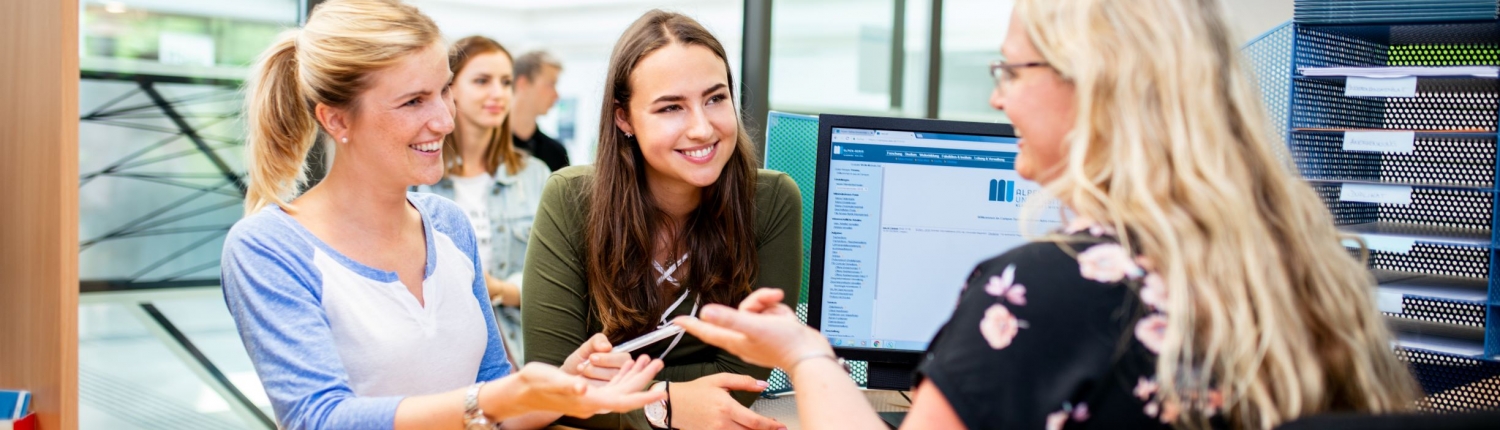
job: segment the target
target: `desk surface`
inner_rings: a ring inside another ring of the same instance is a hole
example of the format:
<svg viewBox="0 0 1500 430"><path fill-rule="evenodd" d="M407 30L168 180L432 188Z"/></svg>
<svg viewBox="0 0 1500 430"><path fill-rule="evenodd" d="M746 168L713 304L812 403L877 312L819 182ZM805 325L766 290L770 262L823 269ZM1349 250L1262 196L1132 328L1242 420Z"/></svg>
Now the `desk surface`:
<svg viewBox="0 0 1500 430"><path fill-rule="evenodd" d="M788 430L798 430L802 428L797 413L796 395L784 395L774 399L760 399L752 406L752 410L764 416L775 419L787 426ZM902 396L900 392L883 390L864 390L867 399L876 412L905 412L910 408L910 404ZM549 430L577 430L571 427L556 425L548 427Z"/></svg>
<svg viewBox="0 0 1500 430"><path fill-rule="evenodd" d="M764 416L775 419L787 426L789 430L801 430L801 426L797 414L796 394L792 395L784 395L775 399L760 399L752 406L752 410ZM876 412L906 412L911 406L899 392L883 390L866 390L864 392L868 401Z"/></svg>

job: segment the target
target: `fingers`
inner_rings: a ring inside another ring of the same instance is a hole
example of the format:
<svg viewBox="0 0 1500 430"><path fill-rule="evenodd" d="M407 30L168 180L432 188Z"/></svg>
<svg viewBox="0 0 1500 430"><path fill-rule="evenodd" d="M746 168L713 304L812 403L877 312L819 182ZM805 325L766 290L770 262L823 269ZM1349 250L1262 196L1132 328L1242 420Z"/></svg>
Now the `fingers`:
<svg viewBox="0 0 1500 430"><path fill-rule="evenodd" d="M586 341L581 344L574 352L567 357L563 364L563 371L570 374L579 374L583 369L582 365L592 354L599 353L605 353L611 351L613 347L609 342L607 337L601 333L596 334Z"/></svg>
<svg viewBox="0 0 1500 430"><path fill-rule="evenodd" d="M762 288L755 291L740 303L739 310L754 313L759 313L765 310L774 308L774 305L780 304L785 294L782 290L773 288Z"/></svg>
<svg viewBox="0 0 1500 430"><path fill-rule="evenodd" d="M784 425L772 419L759 415L747 408L736 404L729 411L729 418L736 423L747 428L757 430L777 430L785 428Z"/></svg>
<svg viewBox="0 0 1500 430"><path fill-rule="evenodd" d="M756 314L740 312L735 309L720 305L711 304L704 307L700 312L700 318L704 321L723 328L738 332L752 332L758 326L764 326L769 317Z"/></svg>
<svg viewBox="0 0 1500 430"><path fill-rule="evenodd" d="M703 377L710 383L715 386L728 390L758 392L764 391L768 387L768 383L746 375L727 373L720 373Z"/></svg>
<svg viewBox="0 0 1500 430"><path fill-rule="evenodd" d="M640 409L646 405L651 403L658 402L666 398L666 393L661 391L645 391L641 392L636 392L612 395L599 398L596 405L599 410L603 410L611 412L628 412Z"/></svg>
<svg viewBox="0 0 1500 430"><path fill-rule="evenodd" d="M651 383L653 379L664 367L664 363L660 360L652 360L647 356L643 355L640 360L634 362L612 380L610 384L621 386L631 391L637 391Z"/></svg>
<svg viewBox="0 0 1500 430"><path fill-rule="evenodd" d="M588 356L588 362L594 366L606 368L619 368L632 361L630 354L621 352L622 353L595 353Z"/></svg>
<svg viewBox="0 0 1500 430"><path fill-rule="evenodd" d="M601 333L595 335L581 344L573 353L572 355L583 357L587 357L597 350L599 341L602 340L604 344L608 344L608 340Z"/></svg>
<svg viewBox="0 0 1500 430"><path fill-rule="evenodd" d="M591 353L600 353L612 351L612 346L607 337L602 333L596 333L583 345L592 348Z"/></svg>
<svg viewBox="0 0 1500 430"><path fill-rule="evenodd" d="M577 367L578 374L590 379L602 381L607 381L613 378L619 372L620 368L633 361L628 353L593 353L584 361L579 363Z"/></svg>
<svg viewBox="0 0 1500 430"><path fill-rule="evenodd" d="M663 367L661 360L653 360L643 354L639 359L630 361L622 366L614 379L607 385L593 389L580 400L587 405L581 410L611 412L626 412L638 409L649 403L660 401L666 397L666 391L641 391Z"/></svg>
<svg viewBox="0 0 1500 430"><path fill-rule="evenodd" d="M795 312L788 306L782 303L777 303L771 308L761 313L769 315L790 316L795 318Z"/></svg>
<svg viewBox="0 0 1500 430"><path fill-rule="evenodd" d="M738 355L737 348L745 342L746 336L742 333L721 327L714 324L690 317L680 317L675 319L674 323L683 327L685 331L704 342L729 351ZM728 312L732 310L725 308Z"/></svg>

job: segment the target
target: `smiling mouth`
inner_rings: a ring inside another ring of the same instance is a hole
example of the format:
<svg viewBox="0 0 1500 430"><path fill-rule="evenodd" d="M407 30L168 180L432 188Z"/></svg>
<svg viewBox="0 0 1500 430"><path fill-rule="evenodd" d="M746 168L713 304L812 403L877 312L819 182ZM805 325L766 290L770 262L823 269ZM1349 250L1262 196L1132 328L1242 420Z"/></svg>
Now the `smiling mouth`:
<svg viewBox="0 0 1500 430"><path fill-rule="evenodd" d="M419 152L431 154L432 153L436 153L440 151L442 147L442 140L438 140L432 142L419 144L409 145L409 147Z"/></svg>
<svg viewBox="0 0 1500 430"><path fill-rule="evenodd" d="M695 149L685 150L673 150L694 161L704 161L712 157L719 143L712 144Z"/></svg>

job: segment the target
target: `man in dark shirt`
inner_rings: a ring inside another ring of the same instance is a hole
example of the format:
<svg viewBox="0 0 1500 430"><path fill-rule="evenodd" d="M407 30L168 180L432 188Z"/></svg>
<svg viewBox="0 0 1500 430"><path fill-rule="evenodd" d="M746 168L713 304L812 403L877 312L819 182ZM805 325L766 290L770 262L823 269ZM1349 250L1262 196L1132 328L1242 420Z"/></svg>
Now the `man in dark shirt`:
<svg viewBox="0 0 1500 430"><path fill-rule="evenodd" d="M538 116L546 114L558 100L556 85L561 69L561 63L545 51L533 51L516 58L513 106L510 119L515 145L546 163L553 172L570 164L566 148L558 141L546 135L538 129L536 120Z"/></svg>

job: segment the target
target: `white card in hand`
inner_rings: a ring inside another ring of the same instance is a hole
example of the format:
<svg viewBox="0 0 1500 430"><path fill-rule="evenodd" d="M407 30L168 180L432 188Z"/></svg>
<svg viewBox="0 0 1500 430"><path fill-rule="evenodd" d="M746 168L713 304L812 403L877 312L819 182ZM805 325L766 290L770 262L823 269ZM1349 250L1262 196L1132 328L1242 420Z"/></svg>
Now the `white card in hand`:
<svg viewBox="0 0 1500 430"><path fill-rule="evenodd" d="M674 336L680 333L684 332L684 328L676 325L668 325L647 334L615 346L611 352L632 352L639 349L654 343Z"/></svg>

